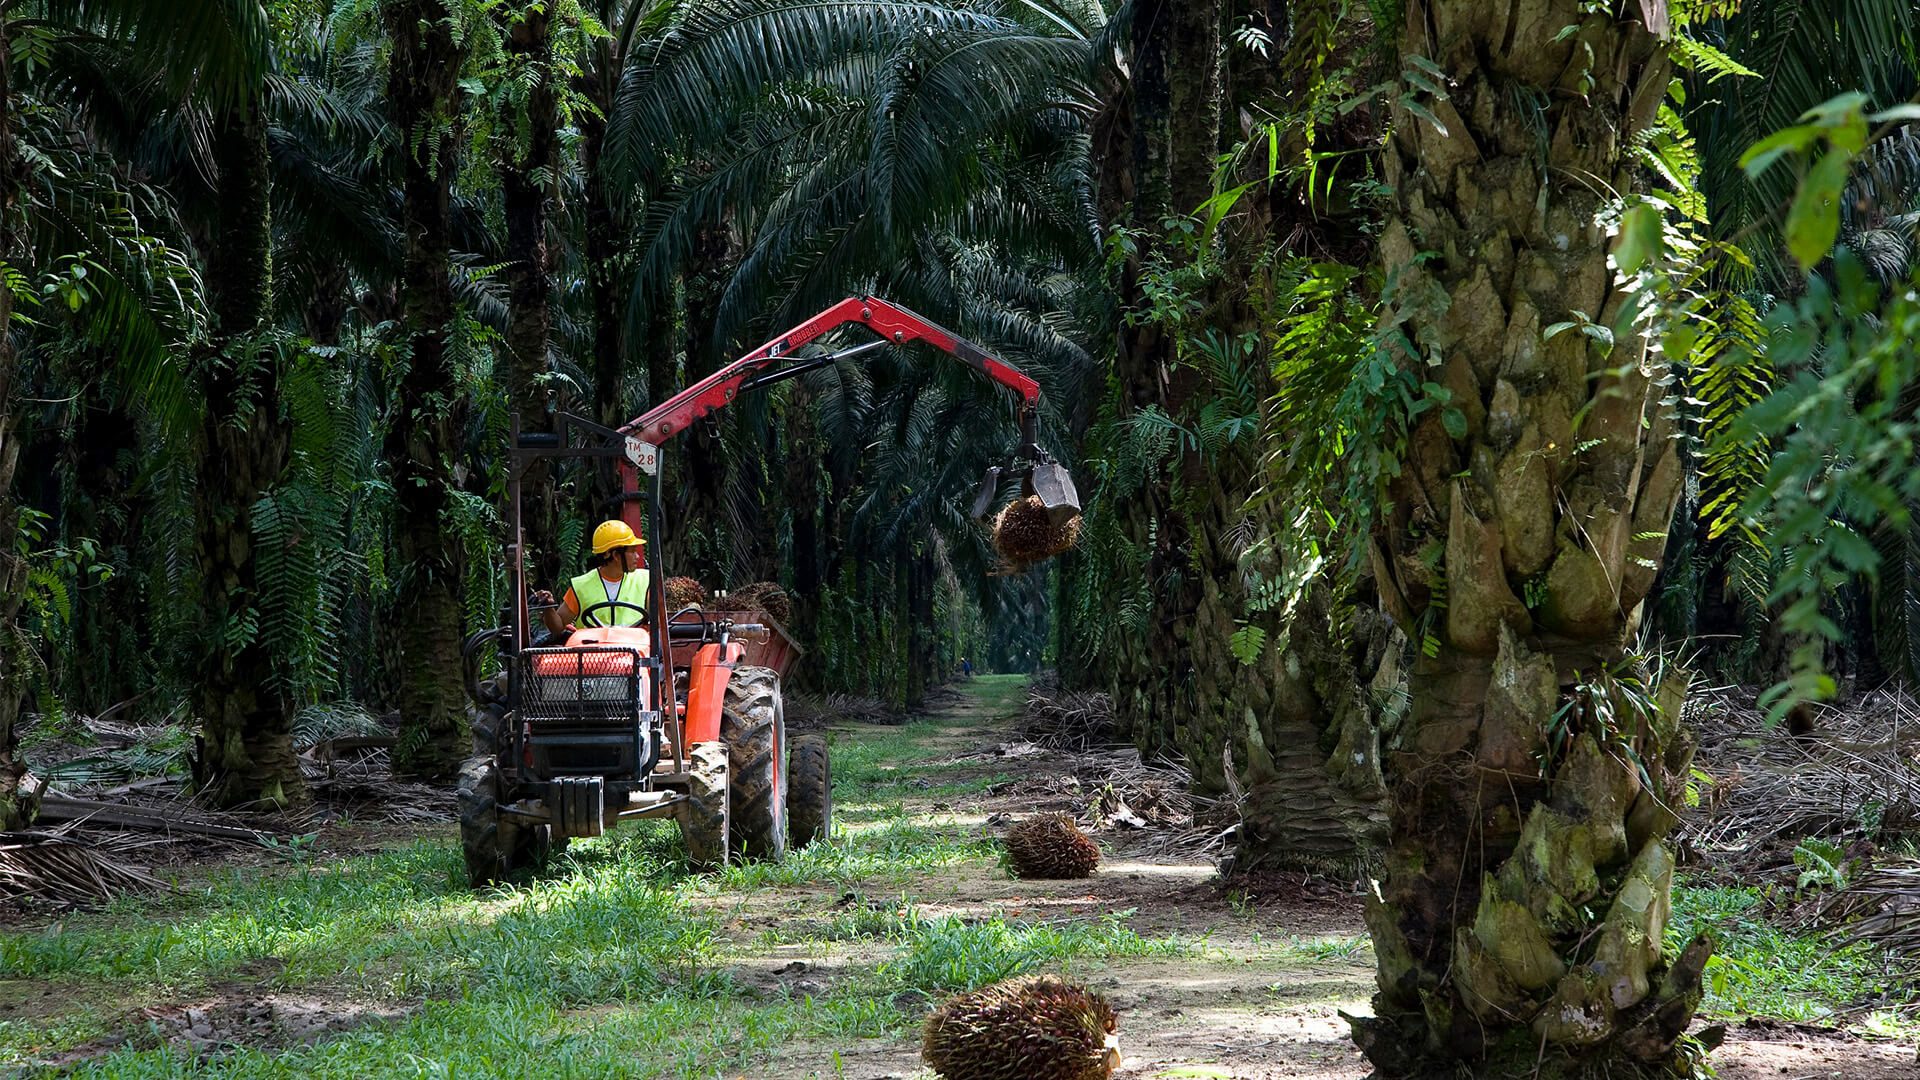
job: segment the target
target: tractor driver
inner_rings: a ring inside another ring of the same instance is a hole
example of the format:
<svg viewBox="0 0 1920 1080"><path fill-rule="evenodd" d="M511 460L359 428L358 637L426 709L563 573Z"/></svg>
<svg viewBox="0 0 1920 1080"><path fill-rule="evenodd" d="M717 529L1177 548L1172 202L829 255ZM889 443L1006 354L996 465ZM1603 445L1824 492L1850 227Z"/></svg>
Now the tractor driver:
<svg viewBox="0 0 1920 1080"><path fill-rule="evenodd" d="M584 625L632 626L640 622L647 600L649 572L639 566L641 547L644 543L624 521L616 519L602 522L593 532L594 567L572 579L559 603L542 613L543 622L554 635L564 635L570 625L580 620L582 611L607 601L618 601L633 607L604 608L588 616ZM531 597L535 605L554 605L553 594L542 590Z"/></svg>

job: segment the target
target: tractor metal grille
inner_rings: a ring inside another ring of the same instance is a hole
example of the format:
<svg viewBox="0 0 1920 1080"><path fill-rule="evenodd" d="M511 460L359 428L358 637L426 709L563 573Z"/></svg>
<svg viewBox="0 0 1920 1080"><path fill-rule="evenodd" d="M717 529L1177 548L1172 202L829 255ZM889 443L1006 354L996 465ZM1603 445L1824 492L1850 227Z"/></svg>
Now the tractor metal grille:
<svg viewBox="0 0 1920 1080"><path fill-rule="evenodd" d="M522 715L534 724L561 722L632 722L644 705L641 696L642 653L635 648L620 646L585 646L568 648L530 649L523 654Z"/></svg>

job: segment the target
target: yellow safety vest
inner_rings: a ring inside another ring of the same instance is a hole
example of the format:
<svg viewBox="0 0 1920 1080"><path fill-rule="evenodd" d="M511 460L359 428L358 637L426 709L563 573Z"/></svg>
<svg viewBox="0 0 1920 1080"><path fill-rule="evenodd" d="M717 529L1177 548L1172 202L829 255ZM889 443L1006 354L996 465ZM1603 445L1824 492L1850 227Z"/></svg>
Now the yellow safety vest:
<svg viewBox="0 0 1920 1080"><path fill-rule="evenodd" d="M611 600L624 602L645 609L649 577L648 570L639 569L626 573L619 582L617 590L610 597L607 593L608 582L596 568L572 579L570 585L582 613L581 626L634 626L641 621L640 613L628 608L609 608L588 617L584 614L595 605Z"/></svg>

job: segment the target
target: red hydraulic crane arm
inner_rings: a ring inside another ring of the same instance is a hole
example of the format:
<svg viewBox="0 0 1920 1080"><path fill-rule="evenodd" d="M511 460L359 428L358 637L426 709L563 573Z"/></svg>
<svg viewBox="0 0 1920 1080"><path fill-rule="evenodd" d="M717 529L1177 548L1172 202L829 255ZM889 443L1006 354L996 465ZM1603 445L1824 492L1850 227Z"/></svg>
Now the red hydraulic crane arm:
<svg viewBox="0 0 1920 1080"><path fill-rule="evenodd" d="M921 340L950 354L1020 395L1029 410L1039 403L1039 387L1033 380L985 352L982 348L903 307L872 297L845 299L683 391L621 428L623 433L655 445L662 444L703 417L731 403L743 385L785 361L788 354L841 326L858 323L896 345Z"/></svg>

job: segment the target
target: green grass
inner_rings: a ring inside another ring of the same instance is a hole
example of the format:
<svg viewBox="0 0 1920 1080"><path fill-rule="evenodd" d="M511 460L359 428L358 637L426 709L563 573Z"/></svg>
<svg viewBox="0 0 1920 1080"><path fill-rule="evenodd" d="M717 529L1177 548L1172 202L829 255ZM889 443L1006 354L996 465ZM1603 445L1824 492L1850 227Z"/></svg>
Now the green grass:
<svg viewBox="0 0 1920 1080"><path fill-rule="evenodd" d="M968 745L940 739L950 731L948 726L928 720L905 725L831 734L836 818L842 823L856 826L907 815L906 802L954 804L984 793L991 788L1016 777L988 761L953 761Z"/></svg>
<svg viewBox="0 0 1920 1080"><path fill-rule="evenodd" d="M1823 936L1786 930L1766 919L1766 895L1753 887L1695 887L1682 884L1675 887L1673 916L1666 934L1670 950L1678 950L1700 930L1712 934L1716 951L1706 971L1707 994L1702 1011L1719 1016L1764 1016L1796 1021L1831 1022L1844 1018L1913 1034L1920 1029L1920 996L1914 969L1881 949L1862 943L1840 948Z"/></svg>
<svg viewBox="0 0 1920 1080"><path fill-rule="evenodd" d="M974 923L956 919L908 920L904 954L880 966L880 976L897 981L903 988L929 995L971 989L1043 968L1064 968L1074 960L1193 955L1201 946L1198 941L1174 937L1147 939L1123 924L1127 913L1113 913L1096 921L1035 924L1010 923L999 918Z"/></svg>
<svg viewBox="0 0 1920 1080"><path fill-rule="evenodd" d="M952 685L973 699L970 706L977 716L998 717L1013 715L1024 709L1027 696L1028 678L1017 674L980 675Z"/></svg>
<svg viewBox="0 0 1920 1080"><path fill-rule="evenodd" d="M573 846L540 880L476 893L465 888L450 834L369 856L226 872L176 895L127 901L41 929L0 934L0 1004L16 1006L0 1023L0 1071L122 1034L130 1041L73 1069L85 1077L263 1076L722 1077L778 1056L783 1043L905 1033L928 998L1023 973L1135 958L1172 957L1213 964L1228 958L1203 938L1146 938L1127 925L1128 913L1054 922L923 917L913 891L929 873L993 874L999 845L975 831L908 811L941 785L965 786L985 779L976 765L928 763L954 753L953 729L1018 701L1020 681L980 679L967 688L986 701L947 725L925 722L842 737L835 749L836 799L871 807L870 815L776 866L749 864L693 876L673 826L652 821ZM1672 934L1676 945L1698 927L1712 928L1722 951L1710 972L1710 1011L1815 1020L1840 1015L1885 1034L1911 1033L1915 992L1870 1012L1851 1011L1900 981L1884 955L1863 946L1843 949L1769 925L1757 890L1678 888ZM405 1015L308 1046L241 1049L189 1060L143 1025L141 1007L275 993L400 1008ZM740 980L779 945L848 957L812 996L791 996ZM1299 965L1365 962L1364 937L1289 938L1259 945L1261 956ZM783 886L807 890L746 944L720 926L734 901Z"/></svg>
<svg viewBox="0 0 1920 1080"><path fill-rule="evenodd" d="M762 1060L788 1039L876 1036L905 1028L919 995L1078 959L1173 953L1187 943L1144 940L1117 920L1045 926L921 919L906 892L917 878L956 866L991 874L998 845L961 827L909 814L905 803L974 793L1006 777L969 763L930 763L955 752L949 725L921 722L835 740L836 801L868 810L845 823L833 841L796 852L783 865L740 864L713 875L691 875L673 826L649 822L575 845L538 880L478 893L464 887L456 844L444 836L356 858L222 872L180 894L127 901L46 928L0 935L0 1002L20 1001L22 1019L0 1021L0 1067L30 1063L119 1033L126 1045L77 1066L71 1075L104 1077L227 1076L720 1076ZM735 984L714 898L786 886L900 893L899 906L844 911L805 927L827 939L876 941L898 955L840 978L816 997L761 999ZM240 1049L192 1060L164 1044L137 1014L145 1006L275 993L403 1008L403 1019L368 1025L309 1047ZM1021 680L981 678L964 724L1017 706Z"/></svg>
<svg viewBox="0 0 1920 1080"><path fill-rule="evenodd" d="M403 1023L365 1028L319 1044L279 1050L241 1049L214 1059L189 1061L166 1049L126 1048L91 1062L70 1075L107 1078L144 1078L198 1074L243 1077L489 1076L494 1077L707 1077L747 1066L784 1041L797 1037L872 1036L891 1031L896 1021L891 1009L849 1002L801 1001L755 1007L717 995L701 996L678 992L618 1001L588 1013L564 1010L536 987L509 993L430 1001Z"/></svg>

